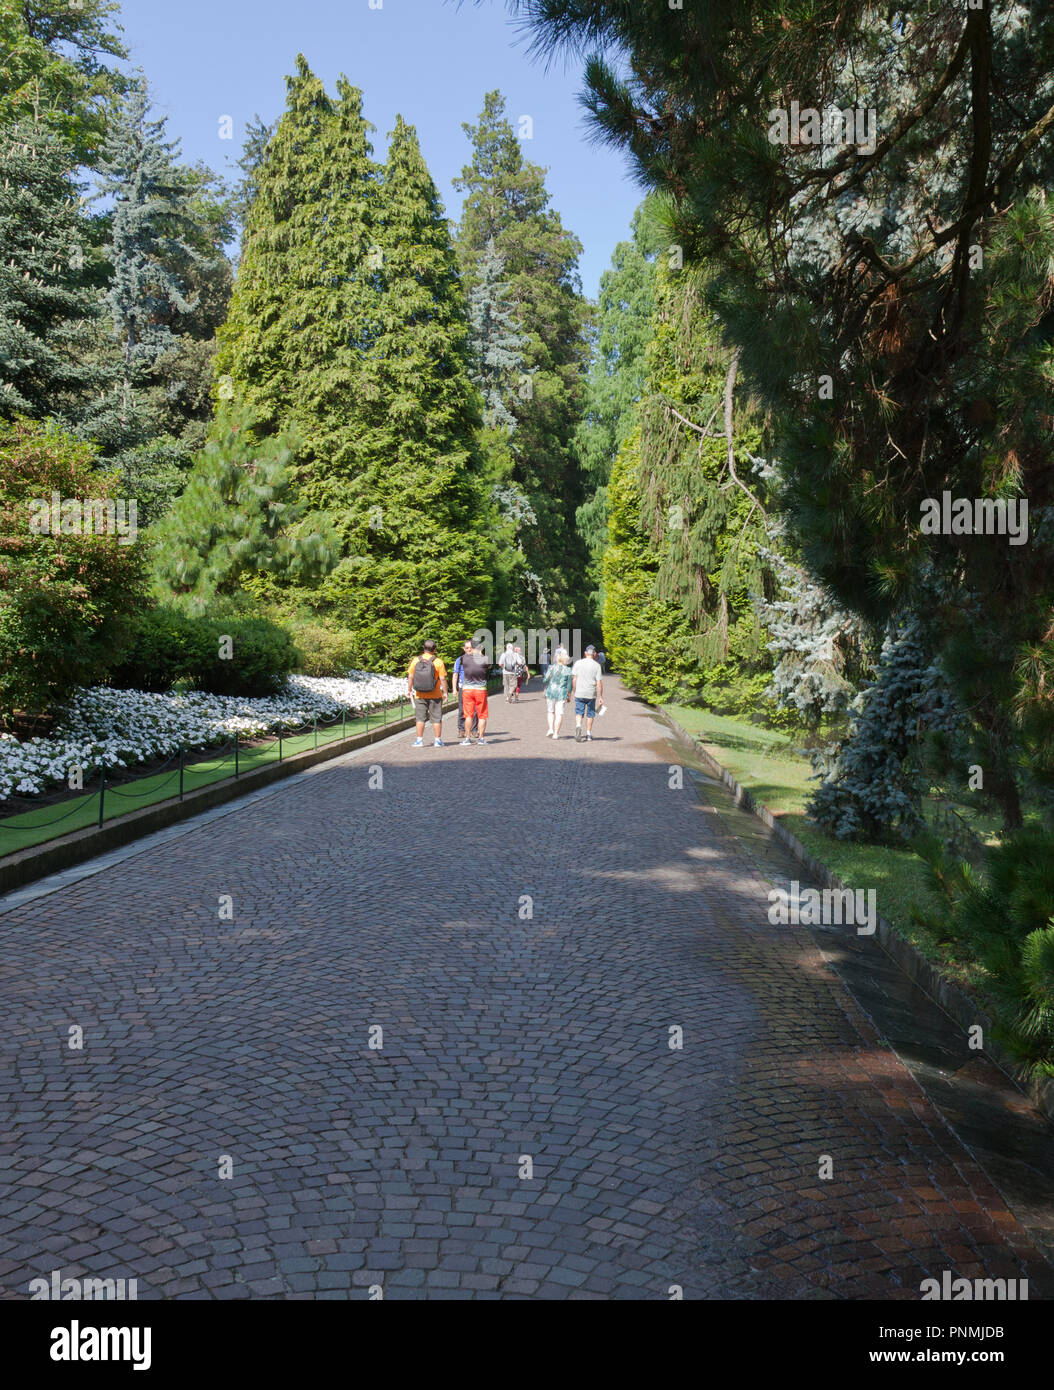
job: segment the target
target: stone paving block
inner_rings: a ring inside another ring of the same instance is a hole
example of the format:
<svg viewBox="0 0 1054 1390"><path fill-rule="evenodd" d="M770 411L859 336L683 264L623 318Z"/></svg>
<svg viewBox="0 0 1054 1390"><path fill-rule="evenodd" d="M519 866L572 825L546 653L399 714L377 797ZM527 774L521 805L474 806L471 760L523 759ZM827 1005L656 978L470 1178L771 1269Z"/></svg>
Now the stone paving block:
<svg viewBox="0 0 1054 1390"><path fill-rule="evenodd" d="M417 1299L666 1299L672 1282L694 1298L899 1298L945 1267L972 1277L1028 1277L1033 1298L1052 1295L1049 1268L1004 1199L840 982L808 933L767 923L769 880L691 787L670 789L667 769L684 758L643 707L609 681L609 709L592 744L547 740L536 682L516 707L497 703L489 749L414 750L400 737L181 833L150 859L134 854L0 916L9 978L0 1002L0 1054L14 1060L0 1080L0 1298L24 1298L29 1278L53 1268L147 1281L154 1297L365 1299L371 1284ZM83 1053L56 1048L56 1019L89 1022ZM384 1026L384 1049L370 1050L358 1019ZM434 814L436 805L497 808L471 818ZM365 773L374 760L386 769L384 790L370 791ZM232 894L236 922L219 924L214 903ZM833 1155L837 1181L817 1179L818 1154ZM518 918L519 894L534 896L534 918ZM235 1177L216 1177L219 1155L232 1155ZM682 1050L667 1047L672 1023L685 1029ZM532 1156L534 1177L518 1178L519 1155Z"/></svg>

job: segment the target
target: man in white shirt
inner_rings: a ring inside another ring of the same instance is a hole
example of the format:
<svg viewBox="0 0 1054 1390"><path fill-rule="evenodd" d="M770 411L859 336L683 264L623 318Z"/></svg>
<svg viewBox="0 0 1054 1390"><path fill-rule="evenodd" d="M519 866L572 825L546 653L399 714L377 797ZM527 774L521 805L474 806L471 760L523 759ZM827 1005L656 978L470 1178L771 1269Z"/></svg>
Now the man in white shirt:
<svg viewBox="0 0 1054 1390"><path fill-rule="evenodd" d="M572 668L572 691L575 699L576 741L581 742L583 737L582 722L585 717L585 740L591 742L591 733L598 700L603 703L602 670L596 659L596 647L588 645L584 657L575 662Z"/></svg>
<svg viewBox="0 0 1054 1390"><path fill-rule="evenodd" d="M502 674L504 694L508 704L518 699L517 688L519 681L517 670L520 660L515 651L512 643L506 643L504 652L498 660L498 664Z"/></svg>

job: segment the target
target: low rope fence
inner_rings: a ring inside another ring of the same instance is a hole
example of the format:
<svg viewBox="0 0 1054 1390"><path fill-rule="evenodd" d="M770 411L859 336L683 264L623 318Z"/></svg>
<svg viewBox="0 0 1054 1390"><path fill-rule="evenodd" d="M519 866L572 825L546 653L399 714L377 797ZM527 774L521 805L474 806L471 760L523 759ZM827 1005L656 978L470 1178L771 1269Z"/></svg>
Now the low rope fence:
<svg viewBox="0 0 1054 1390"><path fill-rule="evenodd" d="M137 800L149 796L159 800L155 793L178 780L178 798L184 800L187 778L194 775L197 763L187 763L187 753L197 751L207 754L200 762L207 765L209 781L224 780L215 774L233 761L233 775L236 779L242 775L244 761L250 761L253 767L268 760L260 755L277 746L279 764L289 755L285 745L297 739L312 735L314 750L319 748L319 734L340 726L340 734L323 739L323 743L341 741L349 736L347 731L349 710L345 707L338 718L320 721L317 715L299 725L286 725L280 721L274 735L264 743L255 735L250 748L243 747L241 734L236 732L233 740L222 746L183 746L159 767L132 779L131 783L147 781L152 785L138 792L107 782L107 766L99 763L92 771L98 778L98 791L73 799L73 805L46 819L28 822L21 818L34 812L18 813L8 819L11 825L0 819L0 831L24 834L59 824L98 798L97 826L101 828L106 818L107 797ZM366 733L375 730L414 713L413 702L404 697L397 701L352 713L352 724L364 723L364 728L353 733ZM178 766L159 784L155 780L169 764L178 762ZM5 852L0 839L0 855ZM296 748L294 755L305 750Z"/></svg>

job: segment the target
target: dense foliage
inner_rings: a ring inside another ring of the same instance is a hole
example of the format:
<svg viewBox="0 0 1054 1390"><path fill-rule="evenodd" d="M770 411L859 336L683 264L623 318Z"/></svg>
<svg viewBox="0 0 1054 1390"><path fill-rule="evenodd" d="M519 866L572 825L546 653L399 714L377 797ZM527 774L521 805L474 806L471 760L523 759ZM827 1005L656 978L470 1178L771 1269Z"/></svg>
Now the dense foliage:
<svg viewBox="0 0 1054 1390"><path fill-rule="evenodd" d="M139 545L114 531L85 533L82 508L86 500L119 500L119 479L92 469L92 449L39 422L19 421L0 427L0 720L21 712L34 716L75 688L101 678L125 640L130 617L141 602L145 583ZM59 533L54 532L53 494L72 506L58 513Z"/></svg>

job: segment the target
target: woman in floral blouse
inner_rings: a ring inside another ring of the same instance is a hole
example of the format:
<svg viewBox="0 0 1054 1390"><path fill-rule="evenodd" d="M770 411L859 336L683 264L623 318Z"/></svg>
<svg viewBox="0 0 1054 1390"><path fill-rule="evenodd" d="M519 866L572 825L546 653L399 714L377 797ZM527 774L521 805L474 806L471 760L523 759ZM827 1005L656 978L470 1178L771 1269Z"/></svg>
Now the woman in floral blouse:
<svg viewBox="0 0 1054 1390"><path fill-rule="evenodd" d="M572 675L568 652L562 647L557 650L555 664L551 665L547 674L544 687L548 726L546 737L558 738L565 705L570 700L572 685Z"/></svg>

